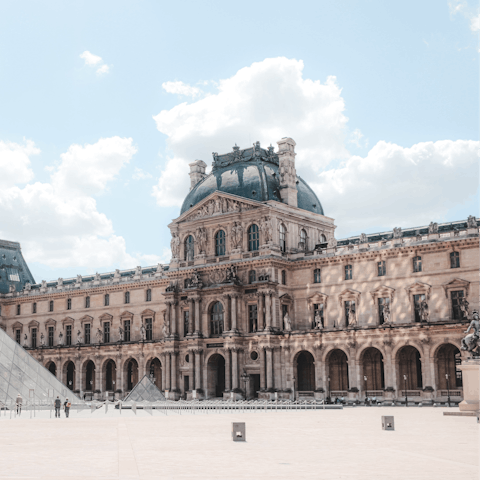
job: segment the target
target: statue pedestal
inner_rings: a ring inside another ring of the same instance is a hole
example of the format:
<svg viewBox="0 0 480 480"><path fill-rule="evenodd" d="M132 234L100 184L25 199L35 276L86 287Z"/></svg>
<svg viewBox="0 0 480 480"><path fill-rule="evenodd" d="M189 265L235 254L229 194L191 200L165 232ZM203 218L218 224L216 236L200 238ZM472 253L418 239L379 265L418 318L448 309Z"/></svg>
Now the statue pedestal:
<svg viewBox="0 0 480 480"><path fill-rule="evenodd" d="M242 259L242 249L240 248L236 248L238 249L234 249L231 251L230 258L231 260L238 259Z"/></svg>
<svg viewBox="0 0 480 480"><path fill-rule="evenodd" d="M464 400L459 405L460 411L477 411L480 409L479 405L480 401L480 359L474 358L470 358L459 366L457 367L462 371L463 383L463 388Z"/></svg>

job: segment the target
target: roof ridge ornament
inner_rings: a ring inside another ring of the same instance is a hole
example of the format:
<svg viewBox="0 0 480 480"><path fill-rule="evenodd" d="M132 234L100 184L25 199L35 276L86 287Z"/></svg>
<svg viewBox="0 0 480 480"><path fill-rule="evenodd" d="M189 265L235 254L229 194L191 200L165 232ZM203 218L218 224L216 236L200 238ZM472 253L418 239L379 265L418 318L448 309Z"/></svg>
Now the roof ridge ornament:
<svg viewBox="0 0 480 480"><path fill-rule="evenodd" d="M251 148L241 149L236 143L231 152L219 155L216 151L212 153L213 160L212 167L212 172L216 171L216 170L236 163L243 162L257 161L259 160L279 165L279 160L278 156L274 151L274 147L270 146L267 150L261 147L260 141L256 141Z"/></svg>

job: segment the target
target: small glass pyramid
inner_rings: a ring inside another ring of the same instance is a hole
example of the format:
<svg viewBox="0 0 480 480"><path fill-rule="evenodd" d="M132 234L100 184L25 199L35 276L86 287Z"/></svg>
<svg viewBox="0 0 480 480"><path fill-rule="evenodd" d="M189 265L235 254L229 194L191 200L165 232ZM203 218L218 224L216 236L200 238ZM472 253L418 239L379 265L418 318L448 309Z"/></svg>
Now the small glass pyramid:
<svg viewBox="0 0 480 480"><path fill-rule="evenodd" d="M137 384L131 391L128 395L124 400L124 402L132 401L133 402L140 402L144 401L148 402L165 401L165 396L146 374Z"/></svg>
<svg viewBox="0 0 480 480"><path fill-rule="evenodd" d="M15 401L19 393L22 397L23 404L46 404L54 401L58 395L63 402L67 397L72 404L84 404L83 400L79 399L74 393L63 384L47 369L37 361L20 345L8 336L4 330L0 327L0 404L9 404Z"/></svg>

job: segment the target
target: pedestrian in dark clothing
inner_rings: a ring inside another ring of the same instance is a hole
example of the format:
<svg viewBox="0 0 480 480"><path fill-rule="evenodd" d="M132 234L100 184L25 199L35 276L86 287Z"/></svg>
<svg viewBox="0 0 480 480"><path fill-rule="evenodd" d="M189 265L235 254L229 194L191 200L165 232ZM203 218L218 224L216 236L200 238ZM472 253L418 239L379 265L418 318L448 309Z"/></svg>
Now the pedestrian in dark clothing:
<svg viewBox="0 0 480 480"><path fill-rule="evenodd" d="M66 417L67 419L69 416L69 412L71 405L71 404L68 400L68 398L66 398L66 401L64 403L64 409Z"/></svg>
<svg viewBox="0 0 480 480"><path fill-rule="evenodd" d="M59 398L59 396L58 395L54 402L55 410L55 417L58 418L56 417L60 418L61 401Z"/></svg>
<svg viewBox="0 0 480 480"><path fill-rule="evenodd" d="M21 414L22 404L23 400L21 394L18 394L16 400L16 412L19 416Z"/></svg>

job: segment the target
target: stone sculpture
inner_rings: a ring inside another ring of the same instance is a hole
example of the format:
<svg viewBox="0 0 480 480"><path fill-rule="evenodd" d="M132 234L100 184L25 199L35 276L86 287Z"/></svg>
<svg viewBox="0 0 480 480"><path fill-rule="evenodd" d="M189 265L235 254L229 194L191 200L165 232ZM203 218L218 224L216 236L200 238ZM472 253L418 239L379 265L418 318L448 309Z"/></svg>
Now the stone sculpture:
<svg viewBox="0 0 480 480"><path fill-rule="evenodd" d="M428 232L430 234L437 234L438 232L438 223L434 222L429 223Z"/></svg>
<svg viewBox="0 0 480 480"><path fill-rule="evenodd" d="M124 331L122 327L119 327L119 339L121 342L124 341Z"/></svg>
<svg viewBox="0 0 480 480"><path fill-rule="evenodd" d="M11 284L9 286L9 293L14 293L15 291L15 285Z"/></svg>
<svg viewBox="0 0 480 480"><path fill-rule="evenodd" d="M63 346L63 337L64 337L62 332L60 332L59 335L59 345L62 346Z"/></svg>
<svg viewBox="0 0 480 480"><path fill-rule="evenodd" d="M142 322L140 329L141 336L141 340L144 341L146 340L146 328L144 324Z"/></svg>
<svg viewBox="0 0 480 480"><path fill-rule="evenodd" d="M225 275L225 281L227 282L238 283L239 279L237 273L237 268L235 265L231 265L226 268Z"/></svg>
<svg viewBox="0 0 480 480"><path fill-rule="evenodd" d="M467 228L477 228L477 221L475 216L471 215L467 217Z"/></svg>
<svg viewBox="0 0 480 480"><path fill-rule="evenodd" d="M41 347L44 347L45 345L45 337L43 333L43 331L40 336L40 343Z"/></svg>
<svg viewBox="0 0 480 480"><path fill-rule="evenodd" d="M243 228L240 222L234 222L234 223L231 229L231 245L232 249L236 249L241 248L242 239L243 235Z"/></svg>
<svg viewBox="0 0 480 480"><path fill-rule="evenodd" d="M207 232L205 227L198 227L195 233L195 238L196 244L198 248L198 252L201 254L204 254L206 250L207 242Z"/></svg>
<svg viewBox="0 0 480 480"><path fill-rule="evenodd" d="M25 287L24 287L26 292L32 291L31 290L31 284L28 282L26 282Z"/></svg>
<svg viewBox="0 0 480 480"><path fill-rule="evenodd" d="M334 236L331 236L328 241L327 247L330 248L336 248L337 246L337 241Z"/></svg>
<svg viewBox="0 0 480 480"><path fill-rule="evenodd" d="M272 235L273 229L271 219L267 216L266 216L262 219L261 226L261 230L264 236L264 243L268 243L272 241Z"/></svg>
<svg viewBox="0 0 480 480"><path fill-rule="evenodd" d="M367 240L367 235L364 233L363 232L360 236L359 242L362 244L367 243L368 239Z"/></svg>
<svg viewBox="0 0 480 480"><path fill-rule="evenodd" d="M323 321L319 311L318 309L315 313L314 320L314 328L319 330L323 328Z"/></svg>
<svg viewBox="0 0 480 480"><path fill-rule="evenodd" d="M420 317L422 322L428 322L429 320L429 311L428 304L424 298L420 303Z"/></svg>
<svg viewBox="0 0 480 480"><path fill-rule="evenodd" d="M103 335L101 330L99 329L101 328L98 328L96 334L97 343L99 344L102 343L102 339Z"/></svg>
<svg viewBox="0 0 480 480"><path fill-rule="evenodd" d="M477 311L473 311L473 317L467 330L464 332L466 335L461 341L461 349L470 352L474 356L480 356L480 344L479 340L480 334L480 324L479 315ZM473 333L469 334L469 333L473 328Z"/></svg>
<svg viewBox="0 0 480 480"><path fill-rule="evenodd" d="M77 333L77 345L79 345L83 343L83 338L80 330L78 330Z"/></svg>
<svg viewBox="0 0 480 480"><path fill-rule="evenodd" d="M185 284L185 288L201 288L203 287L203 283L199 274L195 271L190 278L186 279Z"/></svg>
<svg viewBox="0 0 480 480"><path fill-rule="evenodd" d="M350 307L348 310L348 316L347 314L348 320L348 325L351 326L356 324L356 313L354 309L355 308Z"/></svg>
<svg viewBox="0 0 480 480"><path fill-rule="evenodd" d="M465 297L461 297L459 301L459 307L461 311L462 315L462 319L467 319L468 317L468 311L469 303Z"/></svg>
<svg viewBox="0 0 480 480"><path fill-rule="evenodd" d="M166 319L166 315L164 315L164 322L162 327L162 331L164 338L166 338L170 336L170 327L169 323Z"/></svg>
<svg viewBox="0 0 480 480"><path fill-rule="evenodd" d="M402 229L400 227L397 227L393 228L393 237L394 239L398 239L402 238Z"/></svg>
<svg viewBox="0 0 480 480"><path fill-rule="evenodd" d="M171 245L172 257L173 258L179 258L180 246L180 240L177 234L176 233L172 233L172 237L170 245Z"/></svg>
<svg viewBox="0 0 480 480"><path fill-rule="evenodd" d="M23 345L25 347L27 347L28 338L27 334L24 334Z"/></svg>
<svg viewBox="0 0 480 480"><path fill-rule="evenodd" d="M385 304L383 308L383 319L384 323L390 323L391 313L389 304Z"/></svg>
<svg viewBox="0 0 480 480"><path fill-rule="evenodd" d="M290 318L288 312L286 312L284 318L284 331L289 332L293 331L292 330L292 323Z"/></svg>

